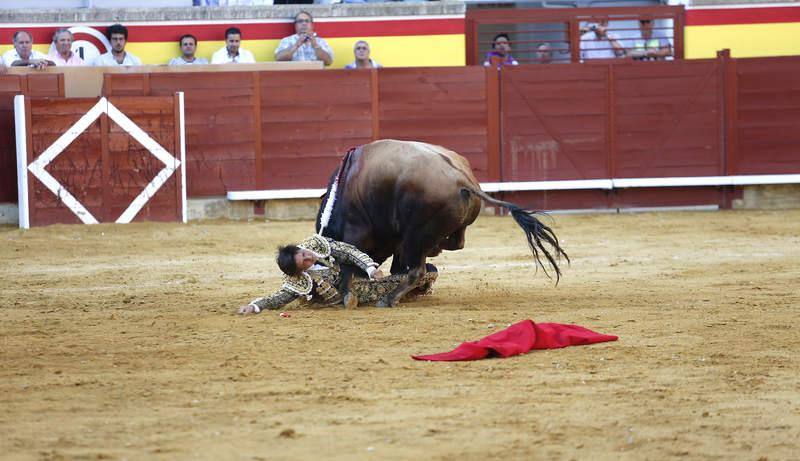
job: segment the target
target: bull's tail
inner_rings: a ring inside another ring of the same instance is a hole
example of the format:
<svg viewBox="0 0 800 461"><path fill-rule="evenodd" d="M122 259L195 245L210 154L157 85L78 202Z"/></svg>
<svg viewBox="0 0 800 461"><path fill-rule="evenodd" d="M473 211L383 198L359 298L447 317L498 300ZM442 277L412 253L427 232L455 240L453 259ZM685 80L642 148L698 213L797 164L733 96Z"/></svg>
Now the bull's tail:
<svg viewBox="0 0 800 461"><path fill-rule="evenodd" d="M507 208L516 222L524 231L535 260L549 278L550 274L540 258L542 253L554 270L557 278L556 283L560 280L561 272L556 260L563 256L569 264L569 258L565 251L561 248L557 237L552 229L537 219L536 215L544 215L546 213L526 210L512 203L493 198L478 188L465 187L461 190L473 194L489 203ZM553 249L549 251L545 243Z"/></svg>

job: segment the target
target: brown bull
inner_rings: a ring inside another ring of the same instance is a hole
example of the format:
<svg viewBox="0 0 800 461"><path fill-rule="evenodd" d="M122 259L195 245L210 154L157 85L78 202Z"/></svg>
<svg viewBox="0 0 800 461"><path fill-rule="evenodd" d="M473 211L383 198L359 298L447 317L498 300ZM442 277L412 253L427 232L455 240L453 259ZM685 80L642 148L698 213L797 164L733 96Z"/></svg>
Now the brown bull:
<svg viewBox="0 0 800 461"><path fill-rule="evenodd" d="M467 160L459 154L439 146L418 142L390 140L380 140L350 151L332 177L318 214L317 231L322 227L322 235L352 244L368 254L380 264L393 255L392 273L408 273L407 281L380 302L380 306L393 306L413 288L426 271L426 257L438 255L442 250L463 249L466 227L475 221L482 207L481 200L507 208L525 233L535 261L548 273L542 261L542 255L552 267L558 280L561 274L556 260L561 254L569 260L551 229L536 218L536 212L526 211L511 203L494 199L482 191ZM350 273L343 273L342 293L348 293ZM346 305L352 297L345 295ZM544 243L553 248L549 252Z"/></svg>

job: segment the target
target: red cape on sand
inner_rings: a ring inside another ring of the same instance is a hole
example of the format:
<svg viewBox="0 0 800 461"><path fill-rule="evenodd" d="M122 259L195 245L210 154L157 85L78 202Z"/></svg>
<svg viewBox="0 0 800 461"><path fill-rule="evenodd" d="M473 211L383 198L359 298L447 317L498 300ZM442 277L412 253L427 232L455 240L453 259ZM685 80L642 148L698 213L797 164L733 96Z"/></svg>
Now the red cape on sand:
<svg viewBox="0 0 800 461"><path fill-rule="evenodd" d="M550 349L561 348L574 345L584 345L617 340L618 336L601 334L576 325L552 323L544 323L536 324L531 320L524 320L475 342L464 342L451 352L411 357L417 360L438 361L457 361L476 360L494 356L498 356L504 358L528 352L534 349Z"/></svg>

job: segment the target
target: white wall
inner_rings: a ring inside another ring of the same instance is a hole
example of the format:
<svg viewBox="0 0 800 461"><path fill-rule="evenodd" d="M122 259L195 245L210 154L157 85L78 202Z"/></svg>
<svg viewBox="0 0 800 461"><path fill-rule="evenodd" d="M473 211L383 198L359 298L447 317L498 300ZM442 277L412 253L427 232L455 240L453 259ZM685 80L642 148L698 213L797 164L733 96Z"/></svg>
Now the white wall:
<svg viewBox="0 0 800 461"><path fill-rule="evenodd" d="M55 9L78 8L147 8L170 7L179 7L192 6L192 0L0 0L0 9Z"/></svg>

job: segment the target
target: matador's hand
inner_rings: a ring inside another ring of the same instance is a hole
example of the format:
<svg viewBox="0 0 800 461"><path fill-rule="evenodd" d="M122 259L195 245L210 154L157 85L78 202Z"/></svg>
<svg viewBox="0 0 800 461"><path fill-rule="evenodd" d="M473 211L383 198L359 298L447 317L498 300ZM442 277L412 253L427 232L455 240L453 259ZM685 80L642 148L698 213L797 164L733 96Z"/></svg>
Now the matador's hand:
<svg viewBox="0 0 800 461"><path fill-rule="evenodd" d="M254 314L257 313L255 309L255 306L251 304L243 306L242 306L238 309L238 313L242 315Z"/></svg>

